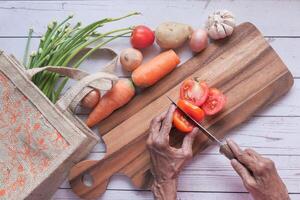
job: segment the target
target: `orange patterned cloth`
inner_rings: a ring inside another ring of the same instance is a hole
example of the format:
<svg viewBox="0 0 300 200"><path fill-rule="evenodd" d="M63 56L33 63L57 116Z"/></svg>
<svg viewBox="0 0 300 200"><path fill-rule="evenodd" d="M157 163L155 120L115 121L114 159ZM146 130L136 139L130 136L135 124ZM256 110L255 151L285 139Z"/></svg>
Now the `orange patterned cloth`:
<svg viewBox="0 0 300 200"><path fill-rule="evenodd" d="M35 183L35 178L47 170L47 168L51 166L56 157L66 149L67 149L69 145L59 132L49 123L42 114L22 93L4 74L0 72L0 173L0 199L12 199L12 197L25 191Z"/></svg>

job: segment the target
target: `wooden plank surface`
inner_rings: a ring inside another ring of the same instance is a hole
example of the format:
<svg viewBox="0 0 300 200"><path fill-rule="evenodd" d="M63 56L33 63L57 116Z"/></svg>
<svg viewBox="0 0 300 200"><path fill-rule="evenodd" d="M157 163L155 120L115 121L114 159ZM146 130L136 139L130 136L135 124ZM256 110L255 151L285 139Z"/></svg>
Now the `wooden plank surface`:
<svg viewBox="0 0 300 200"><path fill-rule="evenodd" d="M218 199L227 200L236 200L234 199L241 200L252 200L252 198L247 194L249 193L225 193L219 192L221 193L191 192L178 192L178 196L177 198L181 200L189 200L193 199L202 200L220 200ZM122 191L116 190L109 190L102 196L101 200L107 199L112 200L130 200L128 199L135 200L153 200L152 192L148 191L134 191L120 190ZM53 199L58 200L64 200L64 199L68 200L70 199L75 200L79 200L79 198L73 194L70 190L71 189L61 189L55 194ZM300 198L300 194L292 194L290 195L291 199L296 200Z"/></svg>
<svg viewBox="0 0 300 200"><path fill-rule="evenodd" d="M171 20L188 23L196 27L202 27L209 14L217 9L227 9L232 11L237 17L239 23L249 21L255 24L265 35L274 36L300 36L300 28L298 24L291 19L299 19L300 12L298 0L290 1L271 1L267 0L259 1L245 0L241 1L219 0L215 1L177 0L168 1L160 0L149 1L131 0L129 1L117 0L111 1L5 1L0 3L0 22L2 26L0 28L0 36L26 36L29 25L34 27L37 35L41 35L44 29L50 20L55 19L61 20L71 13L76 13L76 19L84 23L88 23L101 18L119 16L129 12L136 11L142 12L144 16L136 17L124 21L121 25L125 26L137 24L145 24L153 28L163 21ZM120 23L115 23L106 27L108 28L115 27L120 27Z"/></svg>
<svg viewBox="0 0 300 200"><path fill-rule="evenodd" d="M232 169L227 159L218 154L211 155L207 154L204 155L200 154L195 156L192 162L184 168L180 175L179 180L178 191L191 192L189 191L208 192L246 192L245 188L244 188L240 179ZM276 166L280 175L286 184L290 193L298 193L299 191L300 184L299 180L300 176L299 174L300 170L299 156L287 155L266 155L276 163ZM135 187L126 176L116 174L112 178L108 186L108 190L141 190ZM63 189L69 189L70 187L69 182L66 181L61 187ZM93 153L88 157L91 159L98 159L99 154Z"/></svg>
<svg viewBox="0 0 300 200"><path fill-rule="evenodd" d="M259 113L259 117L254 118L248 123L239 128L232 131L231 137L244 147L251 147L267 156L280 156L276 161L277 165L284 166L282 162L288 162L281 157L289 158L289 166L285 171L299 170L300 157L298 145L300 125L299 121L300 113L299 99L300 95L300 71L298 66L300 62L300 27L293 19L300 19L300 1L280 1L276 0L258 1L233 1L229 0L207 1L182 0L170 1L161 0L149 1L142 1L135 0L131 1L29 1L0 1L0 48L9 51L21 59L26 41L23 37L27 35L28 27L33 26L36 31L35 35L41 35L49 21L55 18L62 19L72 12L76 15L75 21L79 20L85 23L91 22L98 18L112 16L118 16L130 11L137 10L144 12L143 16L128 20L123 25L144 23L154 28L161 20L174 20L189 23L196 26L202 26L210 11L222 8L226 8L233 11L238 18L238 22L249 21L255 23L265 36L273 36L268 38L270 43L290 69L296 79L294 87L290 93L279 102L271 108ZM219 185L224 182L222 176L216 176L210 184L211 190L205 191L195 187L197 177L202 177L197 173L193 173L193 179L185 179L192 176L185 176L180 179L180 185L184 184L188 188L192 187L196 192L183 191L179 193L179 199L223 199L227 200L250 199L249 195L245 193L236 193L232 190L224 188L224 193L212 189L214 184ZM109 185L109 189L101 199L153 199L149 191L137 191L124 176L115 175ZM202 167L208 172L214 170L218 164L225 165L230 169L226 160L219 160L214 166L215 158L210 156L217 156L217 149L212 146L195 159L188 167L192 170ZM68 184L64 183L53 199L78 199L69 188ZM89 158L98 159L102 157L106 147L102 144L98 144ZM111 46L118 50L128 47L128 39L124 38L115 42ZM157 53L159 48L155 47L146 51L146 60ZM180 54L183 62L191 56L190 52L182 50ZM300 199L299 187L295 194L290 197L295 200ZM101 69L87 66L85 69L92 71ZM127 75L122 70L118 68L119 75ZM288 181L288 188L294 188L292 182ZM242 184L234 183L239 188L243 189ZM162 14L168 9L168 15ZM232 172L232 176L237 176ZM120 23L115 24L119 27Z"/></svg>

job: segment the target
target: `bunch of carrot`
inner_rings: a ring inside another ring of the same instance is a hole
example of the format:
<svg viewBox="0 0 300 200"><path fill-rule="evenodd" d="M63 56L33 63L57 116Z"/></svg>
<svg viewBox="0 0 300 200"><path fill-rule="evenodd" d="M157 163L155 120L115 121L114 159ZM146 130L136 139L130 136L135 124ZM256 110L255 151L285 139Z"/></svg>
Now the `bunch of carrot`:
<svg viewBox="0 0 300 200"><path fill-rule="evenodd" d="M129 79L121 79L116 82L116 83L100 100L96 106L93 110L89 115L86 121L87 126L92 127L102 120L108 116L115 110L121 107L130 101L131 99L135 94L135 89L132 83Z"/></svg>
<svg viewBox="0 0 300 200"><path fill-rule="evenodd" d="M120 79L113 87L113 88L104 95L88 117L86 123L90 127L95 125L104 119L108 116L115 110L119 108L129 102L133 97L135 93L135 89L134 85L140 87L147 87L153 85L163 77L169 73L179 64L180 60L177 54L173 50L169 50L161 53L146 63L141 65L133 71L132 76L132 81L128 79Z"/></svg>

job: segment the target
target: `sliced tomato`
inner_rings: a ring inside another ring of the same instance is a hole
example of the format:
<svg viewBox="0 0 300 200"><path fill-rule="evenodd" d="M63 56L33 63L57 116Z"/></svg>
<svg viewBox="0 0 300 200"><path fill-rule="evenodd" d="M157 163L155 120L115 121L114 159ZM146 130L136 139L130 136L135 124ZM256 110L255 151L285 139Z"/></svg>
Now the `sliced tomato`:
<svg viewBox="0 0 300 200"><path fill-rule="evenodd" d="M187 79L189 80L185 80L181 86L180 91L180 98L188 101L197 106L201 106L206 100L208 96L208 93L209 89L205 81L201 81L200 84L198 81L191 79Z"/></svg>
<svg viewBox="0 0 300 200"><path fill-rule="evenodd" d="M199 107L195 105L194 105L191 103L189 101L180 99L177 104L179 108L180 108L188 114L194 119L199 122L201 122L204 118L205 114L203 110Z"/></svg>
<svg viewBox="0 0 300 200"><path fill-rule="evenodd" d="M179 109L176 109L173 116L173 124L176 128L177 129L181 132L184 133L188 133L192 131L194 127L188 120L184 115Z"/></svg>
<svg viewBox="0 0 300 200"><path fill-rule="evenodd" d="M204 104L202 105L202 109L203 109L206 115L213 115L221 111L225 105L226 101L226 96L219 90L215 88L210 88L209 90L208 97Z"/></svg>
<svg viewBox="0 0 300 200"><path fill-rule="evenodd" d="M201 122L204 118L205 114L203 110L199 107L194 105L186 100L184 100L180 99L177 104L180 109L181 109L188 114L194 119L199 122ZM180 131L184 133L186 133L191 132L194 127L193 122L190 122L188 118L178 109L176 109L173 118L173 125Z"/></svg>

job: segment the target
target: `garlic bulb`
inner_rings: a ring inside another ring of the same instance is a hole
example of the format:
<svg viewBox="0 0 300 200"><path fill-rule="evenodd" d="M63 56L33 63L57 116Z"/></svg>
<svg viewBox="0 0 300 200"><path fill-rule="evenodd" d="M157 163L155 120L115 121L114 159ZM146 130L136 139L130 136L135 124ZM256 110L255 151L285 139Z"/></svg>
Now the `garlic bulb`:
<svg viewBox="0 0 300 200"><path fill-rule="evenodd" d="M206 23L206 28L208 32L209 37L213 39L219 39L224 38L232 34L233 31L235 26L235 19L232 13L226 10L220 10L222 11L217 11L210 15L209 15L208 19Z"/></svg>

